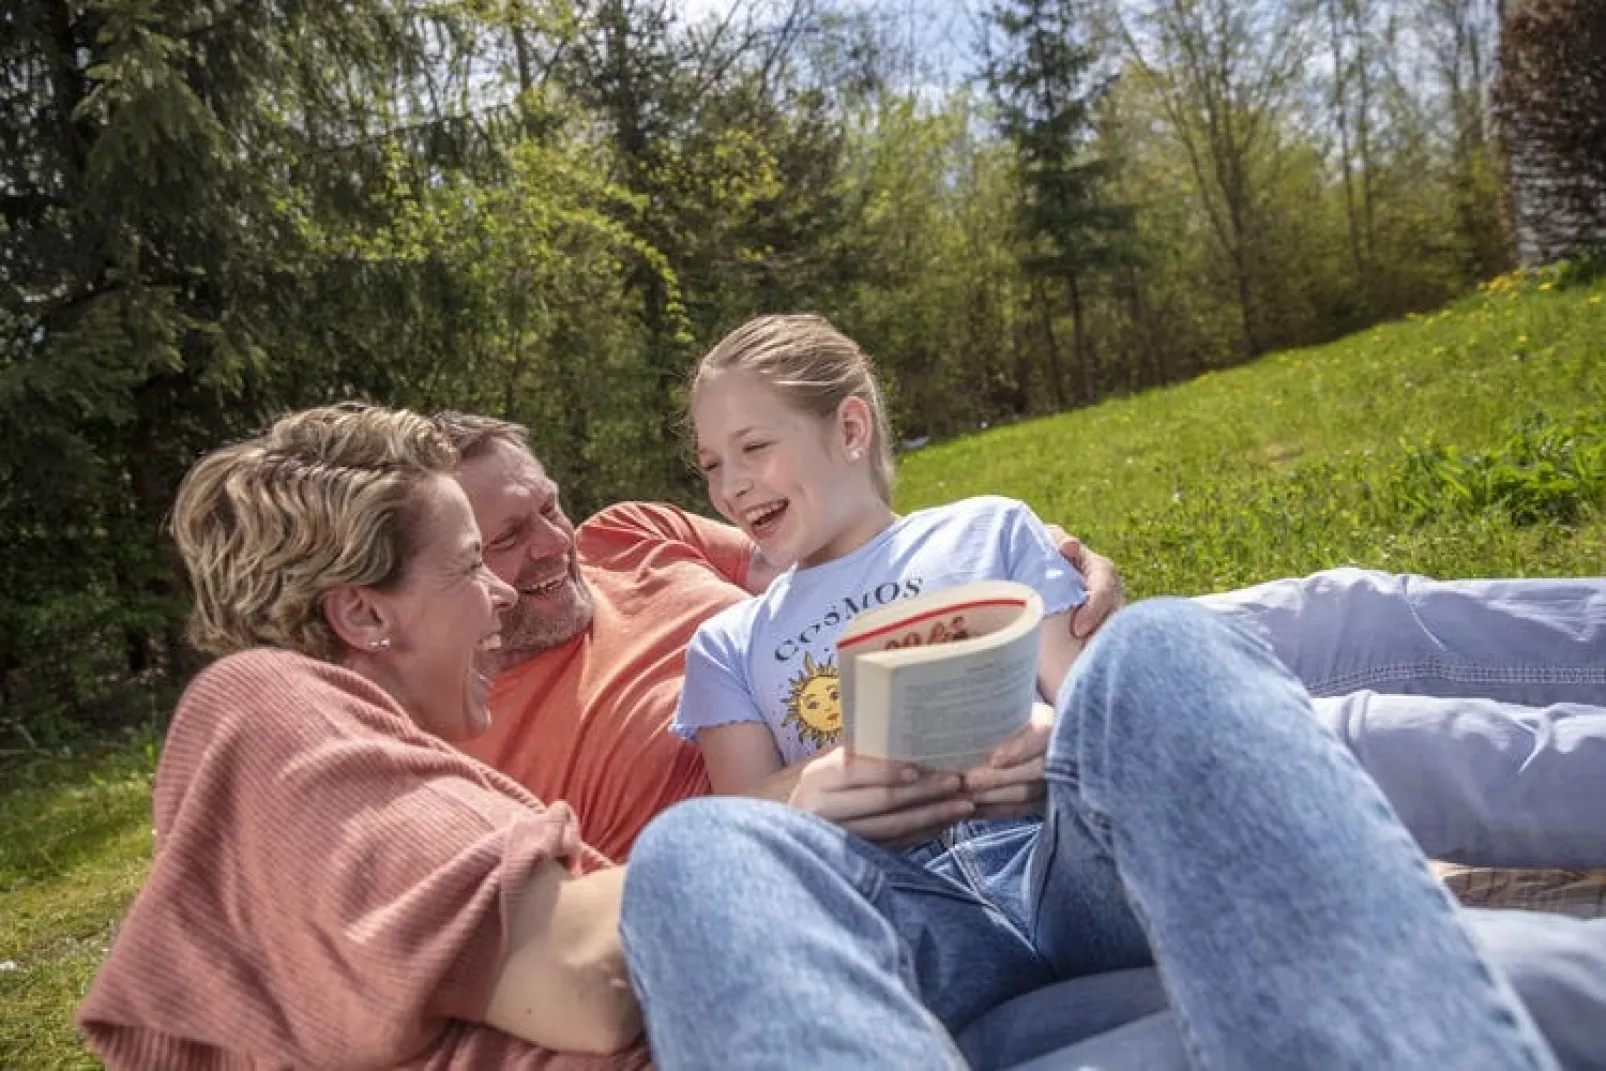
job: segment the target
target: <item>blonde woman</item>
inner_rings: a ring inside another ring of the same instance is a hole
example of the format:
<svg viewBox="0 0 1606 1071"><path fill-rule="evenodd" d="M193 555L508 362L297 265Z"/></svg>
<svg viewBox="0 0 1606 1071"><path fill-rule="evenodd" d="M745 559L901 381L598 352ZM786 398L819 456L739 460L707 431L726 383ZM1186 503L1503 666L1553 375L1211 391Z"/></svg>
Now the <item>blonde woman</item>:
<svg viewBox="0 0 1606 1071"><path fill-rule="evenodd" d="M517 785L445 744L481 732L486 723L486 659L499 645L499 616L514 594L485 568L473 515L455 478L456 454L430 422L413 413L345 405L286 416L262 437L218 450L196 464L179 489L172 526L196 594L191 636L201 649L222 657L194 679L175 712L155 784L155 862L78 1017L90 1044L111 1067L640 1067L640 1016L616 932L623 872L581 844L573 815L560 803L545 808Z"/></svg>

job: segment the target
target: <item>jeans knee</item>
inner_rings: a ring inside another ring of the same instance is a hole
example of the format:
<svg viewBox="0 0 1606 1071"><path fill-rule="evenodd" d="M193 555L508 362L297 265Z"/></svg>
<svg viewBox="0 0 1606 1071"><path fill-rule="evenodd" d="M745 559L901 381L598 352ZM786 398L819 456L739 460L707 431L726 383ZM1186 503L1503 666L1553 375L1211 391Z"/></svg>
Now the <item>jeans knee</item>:
<svg viewBox="0 0 1606 1071"><path fill-rule="evenodd" d="M740 855L744 839L745 813L754 800L708 797L681 802L653 818L635 841L630 854L624 895L627 906L638 897L649 897L661 906L667 897L693 904L698 903L702 884L717 880L732 858Z"/></svg>
<svg viewBox="0 0 1606 1071"><path fill-rule="evenodd" d="M1207 609L1190 599L1174 597L1157 597L1134 603L1113 616L1101 632L1107 646L1138 646L1146 649L1157 644L1169 645L1176 637L1219 628L1223 623L1222 616Z"/></svg>

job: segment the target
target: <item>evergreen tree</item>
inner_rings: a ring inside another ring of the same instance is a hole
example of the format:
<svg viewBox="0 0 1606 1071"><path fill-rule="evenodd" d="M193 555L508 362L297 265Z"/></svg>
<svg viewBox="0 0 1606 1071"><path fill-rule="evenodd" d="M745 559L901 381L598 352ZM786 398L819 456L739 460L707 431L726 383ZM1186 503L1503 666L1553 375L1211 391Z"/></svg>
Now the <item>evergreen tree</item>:
<svg viewBox="0 0 1606 1071"><path fill-rule="evenodd" d="M1109 262L1113 239L1126 223L1124 214L1104 198L1105 165L1088 152L1094 135L1094 106L1106 83L1097 75L1098 52L1090 43L1089 15L1084 0L998 0L988 12L988 23L999 31L1002 44L989 50L986 79L998 111L999 129L1015 148L1019 167L1019 224L1028 272L1062 284L1073 326L1076 402L1085 404L1095 396L1093 357L1088 344L1086 290L1091 274ZM1067 403L1060 347L1053 328L1052 303L1038 292L1049 357L1049 381L1058 406Z"/></svg>

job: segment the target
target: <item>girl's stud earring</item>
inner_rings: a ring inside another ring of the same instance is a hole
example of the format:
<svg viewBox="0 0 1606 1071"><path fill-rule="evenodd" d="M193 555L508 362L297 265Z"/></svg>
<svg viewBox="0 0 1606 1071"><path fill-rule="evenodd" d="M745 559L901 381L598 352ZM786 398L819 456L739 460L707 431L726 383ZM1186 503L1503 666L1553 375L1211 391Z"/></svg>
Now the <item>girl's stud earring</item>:
<svg viewBox="0 0 1606 1071"><path fill-rule="evenodd" d="M370 646L374 649L387 649L391 647L393 641L388 637L381 637L371 641Z"/></svg>

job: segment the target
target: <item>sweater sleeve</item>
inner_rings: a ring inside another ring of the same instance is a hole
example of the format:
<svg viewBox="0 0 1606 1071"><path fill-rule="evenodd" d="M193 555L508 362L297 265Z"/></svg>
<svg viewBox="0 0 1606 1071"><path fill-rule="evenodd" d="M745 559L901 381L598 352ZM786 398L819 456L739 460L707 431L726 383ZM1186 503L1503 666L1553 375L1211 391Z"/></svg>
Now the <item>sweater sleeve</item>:
<svg viewBox="0 0 1606 1071"><path fill-rule="evenodd" d="M251 652L216 665L192 686L175 719L157 784L158 857L80 1017L92 1042L127 1023L274 1066L461 1066L450 1050L504 1045L526 1053L516 1066L542 1066L537 1051L470 1022L483 1013L501 961L513 905L537 867L577 862L581 851L572 815L561 805L544 809L504 789L494 774L415 729L383 694L353 674L294 656ZM609 1066L578 1056L579 1066Z"/></svg>

